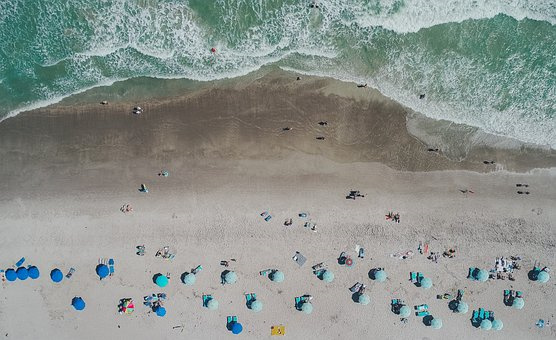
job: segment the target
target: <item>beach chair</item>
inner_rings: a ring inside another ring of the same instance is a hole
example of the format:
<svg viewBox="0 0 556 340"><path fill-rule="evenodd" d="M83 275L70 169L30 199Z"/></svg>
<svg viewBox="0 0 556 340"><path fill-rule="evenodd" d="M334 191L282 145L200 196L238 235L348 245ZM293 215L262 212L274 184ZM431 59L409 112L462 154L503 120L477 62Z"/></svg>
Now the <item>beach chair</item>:
<svg viewBox="0 0 556 340"><path fill-rule="evenodd" d="M511 296L510 294L510 290L504 290L504 303L507 304L508 304Z"/></svg>
<svg viewBox="0 0 556 340"><path fill-rule="evenodd" d="M485 311L484 314L483 320L484 319L490 319L490 313L489 311Z"/></svg>
<svg viewBox="0 0 556 340"><path fill-rule="evenodd" d="M363 285L362 283L358 282L352 286L349 290L353 293L358 292Z"/></svg>
<svg viewBox="0 0 556 340"><path fill-rule="evenodd" d="M522 292L520 291L516 291L515 296L517 298L522 298L523 296Z"/></svg>
<svg viewBox="0 0 556 340"><path fill-rule="evenodd" d="M483 308L480 308L479 311L479 318L481 321L485 319L485 312Z"/></svg>
<svg viewBox="0 0 556 340"><path fill-rule="evenodd" d="M457 294L456 300L459 301L461 301L464 295L464 291L460 289L458 289Z"/></svg>
<svg viewBox="0 0 556 340"><path fill-rule="evenodd" d="M75 270L72 266L66 275L66 278L69 279L70 279L75 271Z"/></svg>
<svg viewBox="0 0 556 340"><path fill-rule="evenodd" d="M417 283L417 273L415 272L410 272L410 281L413 283Z"/></svg>
<svg viewBox="0 0 556 340"><path fill-rule="evenodd" d="M203 307L207 307L208 302L213 299L212 295L208 294L202 296L203 303Z"/></svg>
<svg viewBox="0 0 556 340"><path fill-rule="evenodd" d="M250 294L245 294L246 300L247 307L248 306L250 306L252 302L254 302L256 299L256 294L254 293L248 293Z"/></svg>
<svg viewBox="0 0 556 340"><path fill-rule="evenodd" d="M110 258L108 262L109 266L109 274L111 277L114 273L115 272L114 267L114 259Z"/></svg>
<svg viewBox="0 0 556 340"><path fill-rule="evenodd" d="M489 315L488 319L491 321L494 321L494 313L493 311L489 311Z"/></svg>
<svg viewBox="0 0 556 340"><path fill-rule="evenodd" d="M267 270L260 271L259 273L260 275L265 277L270 273L273 271L271 269L267 269Z"/></svg>
<svg viewBox="0 0 556 340"><path fill-rule="evenodd" d="M263 219L267 222L269 222L271 220L272 216L270 215L267 216Z"/></svg>
<svg viewBox="0 0 556 340"><path fill-rule="evenodd" d="M303 304L304 300L302 297L296 297L295 300L295 308L299 310L300 309L302 304Z"/></svg>
<svg viewBox="0 0 556 340"><path fill-rule="evenodd" d="M420 304L422 305L418 305L414 307L415 309L415 310L419 311L423 311L428 310L429 306L426 304Z"/></svg>
<svg viewBox="0 0 556 340"><path fill-rule="evenodd" d="M15 265L15 267L19 267L22 266L25 261L25 257L22 257Z"/></svg>
<svg viewBox="0 0 556 340"><path fill-rule="evenodd" d="M416 312L416 316L420 317L424 317L429 315L431 314L427 311L418 311L420 312Z"/></svg>
<svg viewBox="0 0 556 340"><path fill-rule="evenodd" d="M423 274L418 272L417 275L417 283L420 284L424 277L424 275Z"/></svg>
<svg viewBox="0 0 556 340"><path fill-rule="evenodd" d="M472 322L474 323L478 323L479 321L479 312L478 310L474 310L472 316Z"/></svg>
<svg viewBox="0 0 556 340"><path fill-rule="evenodd" d="M197 274L199 272L203 269L202 265L198 265L197 267L192 270L193 275L194 274Z"/></svg>
<svg viewBox="0 0 556 340"><path fill-rule="evenodd" d="M391 301L391 305L397 305L398 303L398 299L392 299Z"/></svg>
<svg viewBox="0 0 556 340"><path fill-rule="evenodd" d="M476 269L477 268L471 267L469 269L468 276L467 278L471 280L475 280L474 275L473 275Z"/></svg>

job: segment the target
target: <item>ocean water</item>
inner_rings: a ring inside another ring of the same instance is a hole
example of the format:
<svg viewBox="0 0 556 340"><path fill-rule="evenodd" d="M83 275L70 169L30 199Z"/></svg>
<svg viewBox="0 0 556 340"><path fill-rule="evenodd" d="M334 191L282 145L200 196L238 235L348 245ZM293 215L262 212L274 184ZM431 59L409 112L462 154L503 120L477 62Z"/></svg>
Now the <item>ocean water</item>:
<svg viewBox="0 0 556 340"><path fill-rule="evenodd" d="M0 0L0 120L23 111L56 102L72 94L120 80L140 77L181 78L208 80L238 77L270 64L301 73L328 76L349 81L366 83L405 105L430 117L479 127L488 132L556 148L556 0L318 0L319 9L309 8L310 0L54 0L46 1ZM426 93L425 99L418 100L419 93Z"/></svg>

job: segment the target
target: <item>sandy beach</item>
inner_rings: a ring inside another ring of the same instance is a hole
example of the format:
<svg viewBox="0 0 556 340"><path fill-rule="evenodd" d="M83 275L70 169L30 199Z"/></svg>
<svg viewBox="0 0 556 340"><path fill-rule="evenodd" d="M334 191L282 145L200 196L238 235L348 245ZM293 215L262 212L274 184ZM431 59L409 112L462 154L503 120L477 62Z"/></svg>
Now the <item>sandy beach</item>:
<svg viewBox="0 0 556 340"><path fill-rule="evenodd" d="M0 226L1 268L8 269L21 257L41 270L40 279L1 283L0 335L8 339L85 339L154 338L225 339L233 336L226 328L226 316L236 315L245 328L240 337L247 339L270 338L271 325L285 325L287 339L553 339L556 335L556 290L554 278L544 285L526 278L535 261L554 269L556 258L556 171L556 151L525 145L513 149L489 146L451 127L452 144L423 142L407 130L420 128L407 109L372 90L328 79L305 77L297 82L291 73L273 72L260 76L250 75L239 80L216 82L180 96L142 102L76 103L76 99L22 114L0 123ZM483 283L466 279L469 266L491 270L497 257L521 256L521 269L514 273L515 281L492 279ZM409 307L428 303L430 314L443 320L443 328L435 331L413 313L405 324L389 308L393 298L403 299ZM470 319L473 309L492 310L505 325L502 331L485 331L472 326ZM160 292L167 293L167 315L161 319L140 303L144 296ZM437 294L451 293L462 289L470 311L463 315L450 311L447 300L437 299ZM416 251L420 242L427 243L434 253L456 248L456 258L440 258L436 264ZM94 271L100 257L115 259L115 275L101 281ZM520 310L503 305L503 292L507 289L523 291L525 306ZM365 283L371 302L365 306L354 302L349 287L358 282ZM336 277L332 283L324 283L312 273L311 266L324 261ZM434 281L431 289L418 288L409 281L409 271L419 271ZM295 309L294 297L311 294L314 311L308 316ZM194 286L184 286L179 277L201 263L203 267ZM132 315L119 315L117 305L120 298L134 298L137 307ZM272 267L285 272L285 282L275 284L258 272ZM254 292L265 307L257 314L246 307L244 294ZM56 267L64 272L75 267L74 276L55 285L48 275ZM220 273L226 269L236 271L239 280L234 285L220 285ZM383 266L389 277L383 284L369 279L369 270ZM202 307L202 294L212 294L221 304L215 312ZM177 254L172 261L154 257L157 249L169 245ZM161 289L152 282L156 273L170 274L170 285ZM338 264L336 259L345 250L356 261L352 269ZM70 299L79 295L88 303L84 311L73 310ZM308 212L318 232L304 228L300 212ZM297 250L308 258L301 268L291 258ZM384 219L388 211L400 212L400 224ZM390 255L411 250L416 254L405 261ZM345 199L350 190L361 190L365 198ZM365 247L365 259L356 258L355 245ZM136 246L145 244L146 256L136 256ZM520 183L527 183L530 194L518 194ZM131 203L134 212L124 214L119 209ZM266 210L273 216L268 223L259 215ZM551 323L543 328L534 326L540 318ZM139 116L131 113L137 104L145 110ZM428 136L441 135L443 131L425 131ZM236 258L227 268L218 263ZM150 192L137 191L144 182ZM167 169L169 177L157 175ZM293 226L283 225L291 217Z"/></svg>

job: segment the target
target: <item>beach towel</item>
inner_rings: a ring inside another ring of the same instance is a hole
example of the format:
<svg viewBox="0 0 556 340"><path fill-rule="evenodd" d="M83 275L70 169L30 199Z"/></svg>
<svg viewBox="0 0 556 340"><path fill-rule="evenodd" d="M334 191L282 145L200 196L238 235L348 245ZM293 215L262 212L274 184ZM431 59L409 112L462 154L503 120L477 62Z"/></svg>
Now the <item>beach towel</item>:
<svg viewBox="0 0 556 340"><path fill-rule="evenodd" d="M277 325L279 326L271 326L271 336L281 336L285 335L285 326L281 325Z"/></svg>
<svg viewBox="0 0 556 340"><path fill-rule="evenodd" d="M292 258L298 265L300 267L304 265L307 260L301 253L297 252L296 253Z"/></svg>

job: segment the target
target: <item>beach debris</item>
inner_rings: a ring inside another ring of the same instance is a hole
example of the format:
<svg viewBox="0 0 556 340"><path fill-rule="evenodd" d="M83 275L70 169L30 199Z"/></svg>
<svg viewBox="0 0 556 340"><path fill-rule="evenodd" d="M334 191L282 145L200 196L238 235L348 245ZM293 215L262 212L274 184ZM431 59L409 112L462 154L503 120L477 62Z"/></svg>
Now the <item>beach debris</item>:
<svg viewBox="0 0 556 340"><path fill-rule="evenodd" d="M120 211L124 213L124 214L128 213L133 212L133 207L129 204L124 204L120 209Z"/></svg>
<svg viewBox="0 0 556 340"><path fill-rule="evenodd" d="M354 200L359 197L364 199L365 195L361 194L359 190L350 190L350 191L346 197L346 199L352 199Z"/></svg>
<svg viewBox="0 0 556 340"><path fill-rule="evenodd" d="M385 215L387 221L388 220L393 221L393 222L400 223L400 214L398 213L394 213L391 211L389 211L388 214Z"/></svg>
<svg viewBox="0 0 556 340"><path fill-rule="evenodd" d="M271 326L271 336L281 336L285 335L285 326L283 325L273 325L275 326Z"/></svg>
<svg viewBox="0 0 556 340"><path fill-rule="evenodd" d="M410 258L414 255L414 252L410 250L407 250L409 251L395 253L391 254L390 253L390 257L395 258L402 259L404 260Z"/></svg>
<svg viewBox="0 0 556 340"><path fill-rule="evenodd" d="M130 314L134 312L134 308L135 308L132 298L124 298L119 300L118 309L119 314Z"/></svg>
<svg viewBox="0 0 556 340"><path fill-rule="evenodd" d="M137 252L136 250L136 255L140 256L144 256L145 254L145 245L138 245L137 247L136 245Z"/></svg>
<svg viewBox="0 0 556 340"><path fill-rule="evenodd" d="M175 257L175 251L171 251L169 246L163 246L165 247L161 248L156 252L155 257L160 257L164 259L173 260Z"/></svg>
<svg viewBox="0 0 556 340"><path fill-rule="evenodd" d="M291 258L299 265L297 266L302 267L305 263L307 260L305 256L303 255L298 251L296 251L295 255Z"/></svg>
<svg viewBox="0 0 556 340"><path fill-rule="evenodd" d="M272 217L268 211L265 211L261 213L260 216L263 217L264 220L268 222L270 221Z"/></svg>
<svg viewBox="0 0 556 340"><path fill-rule="evenodd" d="M145 184L141 184L139 190L140 192L144 193L148 193L148 189Z"/></svg>

